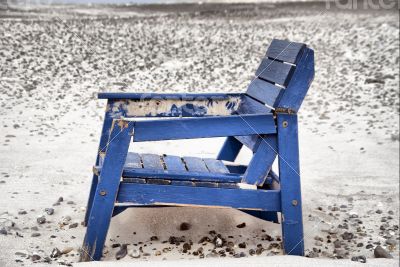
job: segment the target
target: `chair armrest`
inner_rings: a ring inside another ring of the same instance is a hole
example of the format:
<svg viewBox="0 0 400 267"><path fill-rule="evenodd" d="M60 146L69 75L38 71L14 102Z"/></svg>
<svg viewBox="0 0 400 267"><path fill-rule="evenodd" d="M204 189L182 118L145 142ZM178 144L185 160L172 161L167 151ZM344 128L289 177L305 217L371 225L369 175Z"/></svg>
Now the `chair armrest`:
<svg viewBox="0 0 400 267"><path fill-rule="evenodd" d="M276 133L276 127L273 114L255 114L253 115L238 115L222 116L195 118L183 118L161 119L142 120L128 119L121 119L125 123L133 123L133 142L151 141L168 140L187 139L204 138L217 137L236 136L274 134Z"/></svg>
<svg viewBox="0 0 400 267"><path fill-rule="evenodd" d="M107 110L112 118L125 117L192 117L215 116L225 116L235 114L239 107L243 94L234 93L230 94L218 93L190 94L181 93L171 94L141 93L99 93L98 97L101 99L108 99L108 103Z"/></svg>
<svg viewBox="0 0 400 267"><path fill-rule="evenodd" d="M107 92L98 93L98 99L112 99L143 100L148 100L152 99L165 100L185 100L206 99L212 99L217 100L228 99L232 97L240 97L243 93L129 93Z"/></svg>

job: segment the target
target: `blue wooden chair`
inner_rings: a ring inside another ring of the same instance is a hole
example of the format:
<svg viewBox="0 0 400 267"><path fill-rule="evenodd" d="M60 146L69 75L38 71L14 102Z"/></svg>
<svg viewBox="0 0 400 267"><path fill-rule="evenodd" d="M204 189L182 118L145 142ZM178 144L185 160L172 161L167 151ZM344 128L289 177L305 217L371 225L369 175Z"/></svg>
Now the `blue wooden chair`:
<svg viewBox="0 0 400 267"><path fill-rule="evenodd" d="M229 207L241 210L262 219L278 222L277 212L281 213L281 219L284 253L292 255L304 255L299 163L297 113L314 77L314 52L304 44L280 40L273 40L264 57L246 93L220 94L153 94L125 93L100 93L99 98L108 100L107 106L87 209L85 221L87 229L81 253L81 261L100 260L111 218L129 207L148 206L197 206ZM200 138L228 137L216 159L147 154L128 153L129 143L134 142ZM247 167L233 163L243 145L253 150L253 156ZM279 173L272 172L271 167L276 157L278 158ZM141 116L149 119L139 120Z"/></svg>

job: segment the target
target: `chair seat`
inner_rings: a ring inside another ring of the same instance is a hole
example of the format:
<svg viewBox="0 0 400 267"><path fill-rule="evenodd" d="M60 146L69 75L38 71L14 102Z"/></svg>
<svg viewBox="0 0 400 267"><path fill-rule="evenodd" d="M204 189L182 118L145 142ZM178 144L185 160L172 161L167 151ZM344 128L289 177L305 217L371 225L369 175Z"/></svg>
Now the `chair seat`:
<svg viewBox="0 0 400 267"><path fill-rule="evenodd" d="M125 163L122 176L123 182L130 183L143 183L152 184L194 186L237 188L242 179L246 166L239 165L226 165L220 160L208 158L190 157L182 157L171 155L141 154L129 152ZM100 175L103 162L104 154L100 158L99 166L95 166L94 171Z"/></svg>

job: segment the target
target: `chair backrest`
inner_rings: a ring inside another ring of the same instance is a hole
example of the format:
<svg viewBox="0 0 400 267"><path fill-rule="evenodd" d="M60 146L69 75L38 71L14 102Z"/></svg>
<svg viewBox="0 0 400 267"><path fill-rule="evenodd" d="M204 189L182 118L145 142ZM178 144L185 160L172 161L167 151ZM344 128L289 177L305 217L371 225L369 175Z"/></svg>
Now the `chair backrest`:
<svg viewBox="0 0 400 267"><path fill-rule="evenodd" d="M274 39L269 47L256 72L255 77L250 84L246 93L252 99L262 103L275 110L282 109L292 112L298 111L314 77L314 52L304 44L281 40Z"/></svg>

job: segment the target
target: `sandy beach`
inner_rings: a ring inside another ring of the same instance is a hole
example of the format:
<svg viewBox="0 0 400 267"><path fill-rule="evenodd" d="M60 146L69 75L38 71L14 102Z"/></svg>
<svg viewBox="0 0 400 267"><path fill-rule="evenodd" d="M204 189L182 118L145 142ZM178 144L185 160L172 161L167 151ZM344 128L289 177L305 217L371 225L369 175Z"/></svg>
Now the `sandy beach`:
<svg viewBox="0 0 400 267"><path fill-rule="evenodd" d="M262 221L236 210L195 208L143 208L131 209L113 218L104 251L103 266L155 266L250 266L272 265L337 266L398 266L399 254L399 14L397 9L367 9L343 10L316 2L299 3L221 4L179 4L143 6L59 6L36 8L0 9L0 251L0 266L36 266L63 265L90 266L95 263L77 264L78 252L84 238L85 228L82 224L106 101L96 99L96 93L104 91L149 92L244 92L271 40L277 38L306 43L316 51L316 78L300 110L300 150L306 255L310 258L283 257L280 247L280 225ZM215 156L224 140L217 138L178 142L136 143L130 150L160 154ZM244 258L236 259L231 256L201 259L192 253L202 247L207 256L213 248L211 243L203 245L199 240L212 234L211 230L231 239L237 252L243 252ZM128 249L141 251L139 259L128 255L117 262L113 262L121 244L128 244ZM394 259L374 259L374 249L379 245L387 250ZM185 237L181 245L169 244L170 236ZM190 241L194 242L190 253L183 253L182 244ZM355 256L365 256L368 262L364 265L350 260ZM250 152L244 150L237 161L246 163ZM266 249L258 255L250 256L260 243ZM191 226L183 232L179 227L184 221ZM53 258L55 249L63 254ZM45 222L38 220L40 216L45 216ZM245 241L246 248L237 247ZM236 228L245 221L246 227Z"/></svg>

